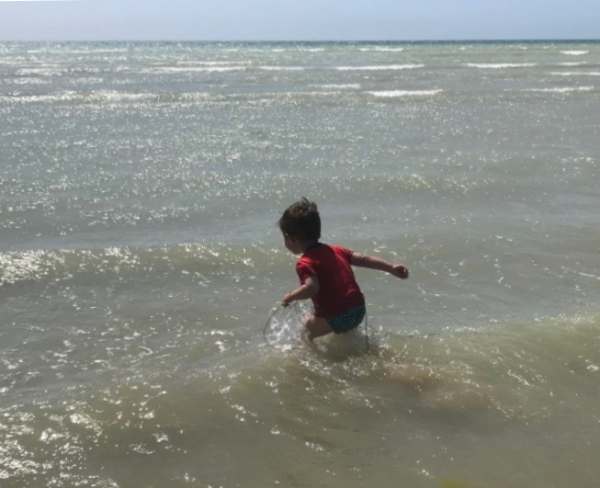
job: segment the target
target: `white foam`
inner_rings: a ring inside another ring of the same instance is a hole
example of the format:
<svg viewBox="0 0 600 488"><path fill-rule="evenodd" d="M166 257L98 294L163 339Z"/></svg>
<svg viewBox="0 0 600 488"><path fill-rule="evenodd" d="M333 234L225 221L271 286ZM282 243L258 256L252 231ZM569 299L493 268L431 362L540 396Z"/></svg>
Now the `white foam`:
<svg viewBox="0 0 600 488"><path fill-rule="evenodd" d="M70 85L94 84L99 84L104 82L103 78L95 77L83 77L79 78L74 78L69 80Z"/></svg>
<svg viewBox="0 0 600 488"><path fill-rule="evenodd" d="M537 65L536 63L466 63L466 66L469 67L483 69L499 69L520 68L533 67Z"/></svg>
<svg viewBox="0 0 600 488"><path fill-rule="evenodd" d="M146 92L138 93L121 92L108 90L101 90L82 96L86 99L91 101L106 102L123 102L132 101L134 102L146 100L156 100L159 94Z"/></svg>
<svg viewBox="0 0 600 488"><path fill-rule="evenodd" d="M321 88L328 90L357 90L361 88L361 85L357 83L352 83L350 84L332 84L310 85L313 86Z"/></svg>
<svg viewBox="0 0 600 488"><path fill-rule="evenodd" d="M64 46L54 48L32 49L27 50L27 54L43 54L56 53L73 55L76 54L103 54L124 53L128 52L128 48L100 48L92 47L85 49L79 48L75 49L71 49Z"/></svg>
<svg viewBox="0 0 600 488"><path fill-rule="evenodd" d="M584 62L562 62L557 64L560 66L564 66L568 67L581 66L587 64Z"/></svg>
<svg viewBox="0 0 600 488"><path fill-rule="evenodd" d="M300 91L296 92L280 92L273 95L288 97L303 96L332 96L339 95L343 92L337 91Z"/></svg>
<svg viewBox="0 0 600 488"><path fill-rule="evenodd" d="M273 347L282 351L288 351L292 349L294 345L300 342L303 328L303 324L306 315L312 313L312 306L307 302L293 302L290 306L286 307L278 306L271 310L263 331L264 337L266 342Z"/></svg>
<svg viewBox="0 0 600 488"><path fill-rule="evenodd" d="M415 97L423 97L434 96L439 94L444 91L441 89L435 89L431 90L399 90L377 91L368 91L367 93L376 97L383 98L392 98Z"/></svg>
<svg viewBox="0 0 600 488"><path fill-rule="evenodd" d="M43 250L34 250L15 253L0 253L0 286L6 284L13 284L20 281L35 279L48 273L48 268L45 261L46 256Z"/></svg>
<svg viewBox="0 0 600 488"><path fill-rule="evenodd" d="M296 66L260 66L259 69L266 71L304 71L306 67Z"/></svg>
<svg viewBox="0 0 600 488"><path fill-rule="evenodd" d="M246 66L238 65L232 66L181 66L159 67L143 69L139 72L147 74L165 74L202 72L208 73L217 72L221 72L242 71L246 69Z"/></svg>
<svg viewBox="0 0 600 488"><path fill-rule="evenodd" d="M81 413L75 412L77 413L70 414L69 417L70 422L75 425L78 425L86 429L93 431L99 435L102 431L100 424L94 419L87 414Z"/></svg>
<svg viewBox="0 0 600 488"><path fill-rule="evenodd" d="M50 102L67 101L74 100L77 96L76 92L70 91L66 91L55 94L47 95L16 96L0 96L0 102L9 103L39 103Z"/></svg>
<svg viewBox="0 0 600 488"><path fill-rule="evenodd" d="M363 52L400 52L404 51L406 49L403 47L390 47L380 46L376 46L374 47L368 47L360 48L359 50Z"/></svg>
<svg viewBox="0 0 600 488"><path fill-rule="evenodd" d="M189 92L185 93L182 93L177 96L183 101L204 101L214 96L209 93L207 92ZM214 95L215 100L223 98L222 96L215 96Z"/></svg>
<svg viewBox="0 0 600 488"><path fill-rule="evenodd" d="M179 66L209 66L207 67L216 66L240 66L250 64L250 61L232 61L220 60L204 61L188 60L186 61L180 61L176 64Z"/></svg>
<svg viewBox="0 0 600 488"><path fill-rule="evenodd" d="M573 71L569 72L551 72L550 74L554 76L566 76L564 77L573 76L600 76L600 72L588 71Z"/></svg>
<svg viewBox="0 0 600 488"><path fill-rule="evenodd" d="M589 53L589 51L585 50L565 50L560 52L564 55L575 56L580 56L585 55Z"/></svg>
<svg viewBox="0 0 600 488"><path fill-rule="evenodd" d="M334 69L341 71L374 71L397 70L404 70L419 69L424 67L424 64L397 64L393 65L376 65L354 66L339 66Z"/></svg>
<svg viewBox="0 0 600 488"><path fill-rule="evenodd" d="M136 93L120 92L107 90L95 91L97 92L85 93L70 91L66 91L53 94L25 96L0 96L0 102L11 103L42 103L65 102L106 102L110 103L125 102L137 102L147 100L157 100L160 96L155 93Z"/></svg>
<svg viewBox="0 0 600 488"><path fill-rule="evenodd" d="M22 77L18 78L11 79L8 83L18 85L37 85L50 84L51 80L39 78L31 77Z"/></svg>
<svg viewBox="0 0 600 488"><path fill-rule="evenodd" d="M578 87L561 87L543 88L539 88L525 89L524 91L532 92L551 93L562 93L585 92L594 91L594 86L580 86Z"/></svg>
<svg viewBox="0 0 600 488"><path fill-rule="evenodd" d="M64 70L53 66L46 66L48 67L26 68L22 68L16 71L16 76L37 76L48 77L59 76L63 74Z"/></svg>

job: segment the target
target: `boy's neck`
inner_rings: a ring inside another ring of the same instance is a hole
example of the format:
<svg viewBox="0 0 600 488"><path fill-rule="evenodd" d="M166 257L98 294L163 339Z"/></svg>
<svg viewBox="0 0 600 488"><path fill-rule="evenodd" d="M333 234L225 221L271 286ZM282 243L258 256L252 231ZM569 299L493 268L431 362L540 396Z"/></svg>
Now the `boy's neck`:
<svg viewBox="0 0 600 488"><path fill-rule="evenodd" d="M321 243L317 240L313 240L304 242L301 245L303 253L310 249L311 248L316 246L320 244Z"/></svg>

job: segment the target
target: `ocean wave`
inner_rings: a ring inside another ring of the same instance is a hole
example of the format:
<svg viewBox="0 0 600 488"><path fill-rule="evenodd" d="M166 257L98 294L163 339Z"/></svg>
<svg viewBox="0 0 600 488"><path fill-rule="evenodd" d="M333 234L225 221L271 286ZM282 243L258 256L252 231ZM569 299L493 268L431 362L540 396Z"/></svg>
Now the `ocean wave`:
<svg viewBox="0 0 600 488"><path fill-rule="evenodd" d="M16 75L22 77L38 76L43 77L49 77L60 76L65 73L65 69L55 66L44 66L46 67L25 68L21 68L16 71Z"/></svg>
<svg viewBox="0 0 600 488"><path fill-rule="evenodd" d="M105 67L79 66L47 65L36 67L24 67L17 69L15 76L26 78L32 77L49 78L67 76L84 76L97 75L105 73L118 72L128 69L122 66L118 66L113 68Z"/></svg>
<svg viewBox="0 0 600 488"><path fill-rule="evenodd" d="M359 48L360 51L365 52L402 52L406 49L403 47L391 47L379 46L376 46L372 47L367 47Z"/></svg>
<svg viewBox="0 0 600 488"><path fill-rule="evenodd" d="M357 90L361 88L361 85L358 83L338 84L332 83L334 84L324 84L312 85L310 86L321 88L327 90Z"/></svg>
<svg viewBox="0 0 600 488"><path fill-rule="evenodd" d="M161 67L145 68L139 71L140 73L147 74L166 74L189 73L199 72L202 73L217 73L239 71L243 71L247 69L247 67L242 65L234 65L232 66L175 66Z"/></svg>
<svg viewBox="0 0 600 488"><path fill-rule="evenodd" d="M217 312L220 322L205 324L197 318L201 309L213 310L201 295L196 306L176 315L175 306L156 303L136 315L133 303L106 304L106 315L93 323L83 314L70 326L48 320L46 337L26 336L26 341L3 352L4 385L23 384L27 397L10 392L11 406L3 410L2 427L7 439L0 447L5 483L10 486L119 486L109 475L116 459L136 462L132 473L116 478L120 484L135 478L137 486L150 486L157 479L176 480L180 486L192 485L206 473L219 479L222 472L214 469L214 458L205 454L208 443L214 452L232 453L232 442L244 443L248 438L283 456L304 449L302 469L323 458L339 454L340 433L351 432L358 414L378 428L366 430L360 440L381 447L379 466L400 462L398 469L411 470L423 449L441 449L449 455L466 448L497 444L507 453L524 436L530 436L534 447L551 452L556 444L547 440L547 425L552 425L552 440L558 438L577 456L579 443L588 455L572 468L585 470L594 454L586 442L595 435L598 373L600 364L597 342L599 318L564 317L516 324L504 323L483 330L445 331L438 335L373 332L373 346L366 354L348 333L317 340L318 354L303 345L286 352L259 346L245 331L257 336L252 321L236 328L220 325L231 311ZM519 479L534 480L549 466L546 456L527 458L527 472L518 462L520 451L508 458ZM265 459L258 449L239 448L249 465L258 465ZM365 462L363 449L343 453L350 466ZM402 441L417 454L401 461L393 447ZM318 435L304 435L316 418L329 419ZM244 467L226 473L232 484L243 485ZM23 383L39 370L52 372L43 382ZM463 436L446 436L441 447L436 432L443 434L458 425ZM589 475L580 486L594 486L595 471L589 468ZM438 486L467 486L462 482L433 482ZM431 444L424 444L423 429L433 432ZM100 459L106 470L86 470ZM251 308L243 318L263 318ZM476 471L470 479L485 479L487 473ZM582 438L577 429L581 429L592 437ZM413 477L400 485L414 486ZM270 470L258 475L273 478ZM52 301L45 306L54 313ZM198 405L204 406L201 419Z"/></svg>
<svg viewBox="0 0 600 488"><path fill-rule="evenodd" d="M40 279L47 275L49 267L47 264L48 253L42 250L32 250L28 251L9 253L0 253L0 286L11 284L27 280Z"/></svg>
<svg viewBox="0 0 600 488"><path fill-rule="evenodd" d="M308 91L258 92L244 93L234 93L224 94L205 92L156 93L148 92L136 93L105 90L90 92L63 91L58 93L39 95L26 95L0 96L0 104L58 103L102 104L111 105L148 102L153 103L189 103L235 101L250 101L276 99L287 99L301 97L312 97L335 96L344 94L344 89L337 87L337 89L331 89Z"/></svg>
<svg viewBox="0 0 600 488"><path fill-rule="evenodd" d="M27 50L27 54L58 54L65 55L88 54L120 54L129 52L129 48L125 47L121 48L98 48L90 47L86 49L81 48L71 49L66 46L61 46L57 47L51 47L40 49L31 49Z"/></svg>
<svg viewBox="0 0 600 488"><path fill-rule="evenodd" d="M525 91L531 92L550 93L564 93L585 92L589 92L595 89L593 86L578 86L576 87L562 87L540 88L533 88L522 90Z"/></svg>
<svg viewBox="0 0 600 488"><path fill-rule="evenodd" d="M471 68L486 69L499 69L520 68L534 67L538 64L534 63L467 63L464 65Z"/></svg>
<svg viewBox="0 0 600 488"><path fill-rule="evenodd" d="M304 71L306 68L302 66L273 66L263 65L265 66L261 66L257 67L261 70L268 71Z"/></svg>
<svg viewBox="0 0 600 488"><path fill-rule="evenodd" d="M253 268L256 262L266 259L273 250L263 250L257 247L243 248L234 248L226 245L178 244L180 245L151 248L111 247L100 249L65 249L49 250L39 249L9 252L0 252L0 287L28 281L33 282L48 280L58 281L75 279L79 276L102 275L125 275L131 273L148 273L157 274L174 273L178 275L191 275L202 278L202 274L226 265L234 267Z"/></svg>
<svg viewBox="0 0 600 488"><path fill-rule="evenodd" d="M235 60L237 61L219 60L213 60L209 61L203 60L187 60L183 61L178 61L176 65L181 67L188 66L204 66L208 67L217 66L241 66L251 64L251 61L243 61Z"/></svg>
<svg viewBox="0 0 600 488"><path fill-rule="evenodd" d="M46 85L51 83L52 81L44 78L32 77L15 77L17 78L5 79L3 83L18 85Z"/></svg>
<svg viewBox="0 0 600 488"><path fill-rule="evenodd" d="M266 94L252 94L261 97L264 95L275 97L283 97L287 98L300 97L331 96L340 95L344 93L340 91L334 91L330 90L328 91L300 91L278 92L273 92Z"/></svg>
<svg viewBox="0 0 600 488"><path fill-rule="evenodd" d="M68 80L69 84L76 86L78 86L88 84L100 84L104 82L104 78L94 77L90 77L73 78Z"/></svg>
<svg viewBox="0 0 600 488"><path fill-rule="evenodd" d="M398 70L407 70L424 68L425 64L393 64L389 65L375 65L353 66L339 66L335 67L336 70L341 71L382 71L389 70L393 71Z"/></svg>
<svg viewBox="0 0 600 488"><path fill-rule="evenodd" d="M588 50L565 50L560 52L564 55L575 56L582 56L590 53L589 52Z"/></svg>
<svg viewBox="0 0 600 488"><path fill-rule="evenodd" d="M71 91L65 91L53 94L37 95L0 96L0 102L9 103L52 103L61 102L98 103L110 103L135 102L157 100L159 99L159 95L155 93L134 93L103 90L94 92L86 93Z"/></svg>
<svg viewBox="0 0 600 488"><path fill-rule="evenodd" d="M600 72L594 71L572 71L568 72L551 72L550 74L553 76L562 76L566 77L573 76L600 76Z"/></svg>
<svg viewBox="0 0 600 488"><path fill-rule="evenodd" d="M373 91L368 91L369 94L379 98L393 98L416 97L425 97L434 96L440 94L445 90L439 89L433 89L431 90L395 90Z"/></svg>
<svg viewBox="0 0 600 488"><path fill-rule="evenodd" d="M76 100L79 95L75 92L71 91L61 92L61 93L41 95L32 95L0 96L0 103L18 104L27 103L46 103L59 102L72 101Z"/></svg>

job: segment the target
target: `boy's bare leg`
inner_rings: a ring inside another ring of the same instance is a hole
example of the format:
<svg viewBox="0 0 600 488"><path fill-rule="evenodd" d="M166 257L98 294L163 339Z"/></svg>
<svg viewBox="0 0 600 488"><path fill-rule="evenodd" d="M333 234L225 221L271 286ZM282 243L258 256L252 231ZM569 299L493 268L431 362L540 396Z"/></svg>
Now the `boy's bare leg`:
<svg viewBox="0 0 600 488"><path fill-rule="evenodd" d="M328 322L323 318L314 316L310 316L305 323L306 335L307 339L311 342L316 338L333 332L333 331Z"/></svg>

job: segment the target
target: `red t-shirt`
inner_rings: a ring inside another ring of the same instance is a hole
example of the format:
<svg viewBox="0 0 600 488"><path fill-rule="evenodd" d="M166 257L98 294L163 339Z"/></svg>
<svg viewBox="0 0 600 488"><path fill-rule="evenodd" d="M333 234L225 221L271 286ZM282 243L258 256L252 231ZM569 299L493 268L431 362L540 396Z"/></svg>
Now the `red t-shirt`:
<svg viewBox="0 0 600 488"><path fill-rule="evenodd" d="M315 308L315 315L329 319L334 317L354 307L364 305L364 297L355 279L351 266L352 251L343 247L319 243L306 250L296 263L296 270L302 285L309 276L316 276L319 283L319 292L312 298Z"/></svg>

